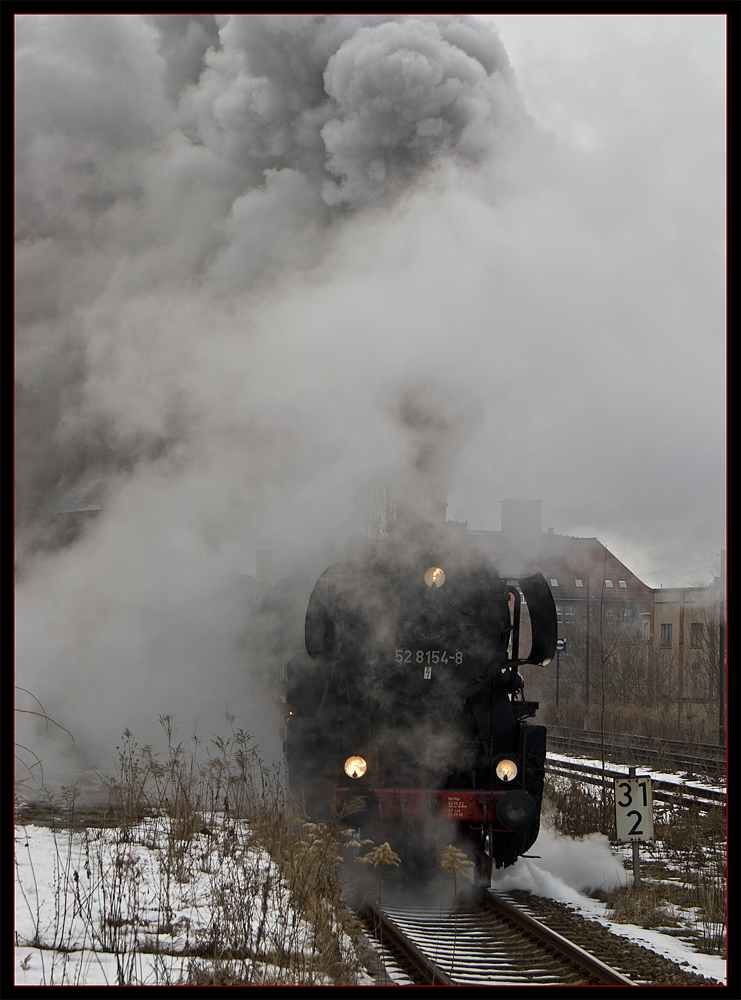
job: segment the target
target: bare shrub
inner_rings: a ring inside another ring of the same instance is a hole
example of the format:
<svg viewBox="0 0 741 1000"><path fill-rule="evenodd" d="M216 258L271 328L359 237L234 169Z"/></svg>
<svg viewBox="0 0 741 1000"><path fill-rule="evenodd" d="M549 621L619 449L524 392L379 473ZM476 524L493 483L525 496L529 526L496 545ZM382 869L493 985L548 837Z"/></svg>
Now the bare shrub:
<svg viewBox="0 0 741 1000"><path fill-rule="evenodd" d="M542 811L544 819L548 820L556 831L565 835L575 837L582 837L595 832L601 832L608 836L614 836L614 797L610 787L602 788L582 783L575 779L547 774L545 779Z"/></svg>
<svg viewBox="0 0 741 1000"><path fill-rule="evenodd" d="M725 853L718 851L713 856L710 863L699 877L698 882L699 909L701 917L702 939L700 950L725 955L726 946L727 905Z"/></svg>
<svg viewBox="0 0 741 1000"><path fill-rule="evenodd" d="M673 909L664 896L661 887L643 882L638 888L632 885L621 887L607 893L606 900L612 919L619 923L632 924L646 928L667 927L678 927L679 921Z"/></svg>
<svg viewBox="0 0 741 1000"><path fill-rule="evenodd" d="M107 821L116 825L86 828L79 835L55 826L58 862L54 885L56 910L52 929L54 957L45 983L68 986L66 957L73 944L115 954L118 985L143 984L142 953L153 954L157 985L182 985L183 975L175 979L164 956L173 952L167 938L179 937L181 954L191 956L186 979L189 984L354 984L357 980L357 965L350 940L343 932L340 871L345 847L353 841L340 813L327 824L309 824L303 811L288 804L279 773L266 768L248 734L233 728L226 737L216 737L206 746L178 741L170 717L160 719L167 738L167 748L158 754L152 746L139 748L131 731L125 730L119 749L118 771L106 781L109 793ZM35 886L19 886L36 926L35 944L49 946L49 929L42 927ZM66 819L74 821L74 789L63 806ZM176 916L186 902L191 915L202 915L191 927L190 917ZM61 803L45 807L58 818Z"/></svg>
<svg viewBox="0 0 741 1000"><path fill-rule="evenodd" d="M661 841L667 855L678 869L685 883L695 890L695 904L700 910L702 937L702 950L721 953L725 952L727 888L726 826L725 811L719 808L700 809L696 803L685 799L679 791L675 804L655 818L655 838Z"/></svg>

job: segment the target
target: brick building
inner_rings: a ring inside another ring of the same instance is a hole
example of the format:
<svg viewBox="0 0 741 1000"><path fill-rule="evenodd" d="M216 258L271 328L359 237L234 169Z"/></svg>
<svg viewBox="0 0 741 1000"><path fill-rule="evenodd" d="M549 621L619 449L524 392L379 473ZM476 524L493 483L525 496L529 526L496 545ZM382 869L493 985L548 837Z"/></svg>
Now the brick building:
<svg viewBox="0 0 741 1000"><path fill-rule="evenodd" d="M470 535L499 568L501 575L511 579L539 571L546 577L554 597L558 618L558 634L566 643L560 662L562 686L561 694L593 701L595 683L600 679L603 664L609 660L616 662L619 653L626 684L645 685L654 591L642 581L597 539L559 535L541 528L541 500L504 500L502 504L502 526L500 531L473 531ZM536 682L543 698L544 678L549 677L550 695L555 693L555 667L544 670L527 670L526 683ZM526 640L520 648L528 649Z"/></svg>
<svg viewBox="0 0 741 1000"><path fill-rule="evenodd" d="M542 531L540 500L506 500L502 502L502 526L500 531L473 531L470 536L498 567L501 575L512 580L539 570L548 581L556 604L559 637L566 642L558 667L522 667L529 696L558 708L558 698L579 702L586 707L584 725L595 726L599 704L607 702L613 707L632 705L656 712L674 727L671 739L692 729L709 741L714 740L713 725L717 726L719 741L725 741L725 588L724 553L721 574L710 587L651 589L596 538L570 537ZM521 655L528 649L526 633L521 642Z"/></svg>
<svg viewBox="0 0 741 1000"><path fill-rule="evenodd" d="M717 699L719 678L723 668L720 661L725 652L721 634L723 622L723 604L725 597L721 578L716 578L713 585L707 587L667 588L654 591L651 626L649 675L652 686L660 690L671 684L675 698L682 702L708 702Z"/></svg>
<svg viewBox="0 0 741 1000"><path fill-rule="evenodd" d="M653 590L643 582L597 539L559 535L541 530L540 501L524 501L502 500L502 527L500 531L472 531L471 535L482 550L497 564L503 576L516 577L538 571L548 580L555 600L559 623L559 636L567 640L579 629L585 636L588 629L591 640L619 626L623 636L641 640L649 640Z"/></svg>

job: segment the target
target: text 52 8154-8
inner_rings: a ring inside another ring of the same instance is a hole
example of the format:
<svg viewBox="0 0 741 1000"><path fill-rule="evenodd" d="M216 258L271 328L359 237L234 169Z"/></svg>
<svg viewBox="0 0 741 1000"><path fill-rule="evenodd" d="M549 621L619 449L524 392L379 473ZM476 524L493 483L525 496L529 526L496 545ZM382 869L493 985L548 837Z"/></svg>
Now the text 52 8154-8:
<svg viewBox="0 0 741 1000"><path fill-rule="evenodd" d="M459 666L464 662L464 655L461 651L443 650L423 650L401 649L397 648L395 651L395 659L398 664L408 664L412 663L421 664L444 664L453 663Z"/></svg>

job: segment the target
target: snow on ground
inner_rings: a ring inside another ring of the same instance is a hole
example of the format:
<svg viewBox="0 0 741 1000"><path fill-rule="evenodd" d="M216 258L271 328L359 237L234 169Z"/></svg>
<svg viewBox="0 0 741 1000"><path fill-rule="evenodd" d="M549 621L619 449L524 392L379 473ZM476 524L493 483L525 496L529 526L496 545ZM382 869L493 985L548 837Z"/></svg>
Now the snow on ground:
<svg viewBox="0 0 741 1000"><path fill-rule="evenodd" d="M295 911L269 856L253 847L248 828L232 823L229 839L207 827L190 838L177 838L165 819L151 818L128 830L91 828L78 832L20 823L16 828L16 943L15 982L19 985L114 985L122 982L165 986L187 980L189 960L182 951L208 945L216 936L231 935L230 942L265 953L290 951L305 956L312 950L312 931ZM718 956L700 954L678 936L611 921L606 905L586 894L625 885L629 877L622 862L631 849L613 850L605 836L595 834L576 840L543 829L530 854L510 868L494 873L493 888L528 890L537 895L564 902L581 915L711 979L726 982L726 961ZM271 971L262 966L254 972L259 977ZM668 780L681 781L676 775L660 775Z"/></svg>
<svg viewBox="0 0 741 1000"><path fill-rule="evenodd" d="M714 783L695 777L688 778L673 772L662 771L646 767L640 767L636 769L642 774L649 773L654 779L678 786L690 785L694 788L706 789L712 791L717 791L719 783ZM581 757L548 751L547 759L552 761L583 765L594 768L601 768L602 760ZM622 773L627 776L629 772L629 766L609 761L606 765L607 770Z"/></svg>
<svg viewBox="0 0 741 1000"><path fill-rule="evenodd" d="M596 834L578 841L543 831L532 849L533 853L542 854L542 860L522 858L503 874L503 882L496 882L502 889L515 888L527 889L538 895L567 903L578 913L588 919L595 919L614 933L631 939L679 964L686 964L701 975L726 983L727 961L719 956L701 954L679 938L657 931L616 923L608 918L607 905L584 894L584 890L609 889L626 882L631 876L625 870L620 857L630 855L632 848L626 844L620 855L612 854L607 838ZM715 789L719 786L693 778L689 780L675 773L639 767L640 773L650 773L652 778L681 786L687 784L700 788ZM548 759L599 767L602 761L549 752ZM628 774L629 767L609 762L608 769Z"/></svg>
<svg viewBox="0 0 741 1000"><path fill-rule="evenodd" d="M698 974L726 983L726 960L718 956L698 953L684 940L662 932L614 922L609 918L607 905L587 895L587 891L608 890L627 883L627 879L632 877L624 868L621 854L614 854L607 838L598 833L577 840L547 831L542 831L531 852L541 857L521 858L510 868L494 873L491 887L504 891L515 889L529 890L533 894L565 903L584 918L595 920L614 933L628 938Z"/></svg>
<svg viewBox="0 0 741 1000"><path fill-rule="evenodd" d="M16 941L15 982L19 985L114 985L121 982L163 985L185 980L189 961L175 954L187 946L207 942L217 922L245 916L241 906L230 912L230 901L214 893L217 883L244 903L252 901L242 939L265 950L289 947L305 954L311 946L311 931L296 915L265 854L251 850L245 830L240 847L228 850L211 832L196 835L189 850L177 858L153 820L132 831L128 841L123 843L115 830L91 829L74 833L37 826L16 827ZM522 858L511 868L495 873L494 887L504 890L517 888L567 903L579 913L707 977L726 982L726 964L720 957L699 954L682 940L660 932L611 922L606 906L585 893L626 883L621 856L614 854L606 838L597 834L578 840L543 831L531 851L540 857ZM137 947L159 948L160 954L136 952ZM259 888L268 878L269 888L263 895ZM221 900L215 912L213 899Z"/></svg>
<svg viewBox="0 0 741 1000"><path fill-rule="evenodd" d="M126 983L133 981L126 976L133 971L135 982L142 985L161 985L168 982L176 983L187 976L188 960L137 954L133 963L121 962L120 956L98 952L88 949L67 954L34 948L15 946L15 986L59 985L70 986L111 986L120 985L119 968Z"/></svg>
<svg viewBox="0 0 741 1000"><path fill-rule="evenodd" d="M89 828L81 832L30 825L16 827L16 983L28 985L173 984L186 977L188 961L178 956L185 949L208 948L216 939L237 950L299 955L307 966L312 961L312 929L299 917L273 864L265 853L253 847L247 826L234 822L220 835L207 828L190 839L171 836L170 822L152 818L137 825L122 838L120 829ZM264 966L254 972L264 976Z"/></svg>

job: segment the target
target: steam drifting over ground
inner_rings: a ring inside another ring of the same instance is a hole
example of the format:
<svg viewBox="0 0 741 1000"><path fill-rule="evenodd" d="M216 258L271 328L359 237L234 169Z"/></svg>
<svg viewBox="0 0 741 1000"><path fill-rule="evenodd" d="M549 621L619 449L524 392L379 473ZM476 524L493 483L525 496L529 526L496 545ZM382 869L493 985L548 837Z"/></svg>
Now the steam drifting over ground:
<svg viewBox="0 0 741 1000"><path fill-rule="evenodd" d="M542 829L531 853L533 858L521 858L510 868L493 872L493 886L501 891L524 889L540 896L569 900L571 893L575 902L581 893L593 893L597 890L608 891L626 883L627 879L625 870L620 859L612 854L608 839L600 833L577 839L554 833L551 829Z"/></svg>
<svg viewBox="0 0 741 1000"><path fill-rule="evenodd" d="M722 226L677 250L691 228L666 230L673 202L643 217L665 176L644 184L645 160L615 189L607 144L590 149L553 136L530 116L497 32L475 17L297 16L25 16L17 18L17 479L19 576L17 677L76 738L50 734L44 769L68 772L67 752L81 768L102 767L123 725L145 743L164 712L181 720L182 738L211 736L228 710L274 755L278 723L268 711L274 681L249 643L248 582L257 548L338 545L357 525L351 497L359 480L385 481L408 493L451 500L450 514L477 527L498 527L497 501L507 495L534 495L554 504L564 534L598 525L639 547L650 538L673 540L651 556L686 563L718 532L722 463L718 417L722 331ZM96 504L102 497L106 509L73 544L59 547L55 509ZM689 217L695 204L684 185L719 168L716 134L710 131L703 161L693 158L675 187ZM675 88L698 86L698 108L716 93L690 60ZM653 43L658 58L690 41L673 27ZM680 489L686 479L709 483L705 497ZM701 113L690 104L683 129L698 129ZM686 367L686 343L704 346L690 367ZM681 154L680 128L661 147ZM693 473L677 472L677 457L691 454ZM25 739L36 746L46 730L39 724ZM675 544L677 524L692 552ZM706 200L717 222L715 188Z"/></svg>

